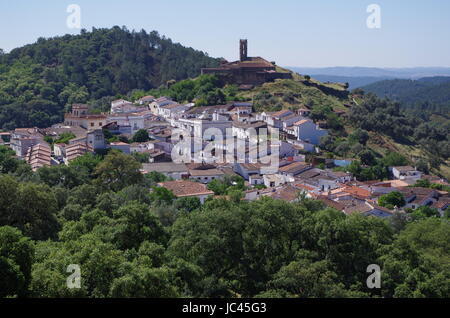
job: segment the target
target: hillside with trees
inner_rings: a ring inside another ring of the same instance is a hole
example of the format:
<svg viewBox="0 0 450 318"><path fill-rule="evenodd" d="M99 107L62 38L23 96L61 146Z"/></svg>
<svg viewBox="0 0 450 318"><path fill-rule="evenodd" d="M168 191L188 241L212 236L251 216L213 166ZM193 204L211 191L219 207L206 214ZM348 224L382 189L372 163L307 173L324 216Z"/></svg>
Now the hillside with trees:
<svg viewBox="0 0 450 318"><path fill-rule="evenodd" d="M80 35L68 35L46 39L41 38L35 43L13 50L7 54L0 54L0 128L7 129L32 126L45 127L60 121L65 110L73 103L108 103L113 97L138 89L147 90L165 85L167 81L173 80L177 81L199 75L201 67L217 66L218 60L210 57L205 53L175 43L154 31L149 33L143 30L139 32L131 31L116 26L110 29L93 29L89 32L83 29Z"/></svg>
<svg viewBox="0 0 450 318"><path fill-rule="evenodd" d="M398 79L380 81L366 86L361 87L362 90L373 93L380 97L386 97L399 102L403 108L416 114L422 116L426 114L436 113L450 118L450 77L443 77L427 77L416 80Z"/></svg>

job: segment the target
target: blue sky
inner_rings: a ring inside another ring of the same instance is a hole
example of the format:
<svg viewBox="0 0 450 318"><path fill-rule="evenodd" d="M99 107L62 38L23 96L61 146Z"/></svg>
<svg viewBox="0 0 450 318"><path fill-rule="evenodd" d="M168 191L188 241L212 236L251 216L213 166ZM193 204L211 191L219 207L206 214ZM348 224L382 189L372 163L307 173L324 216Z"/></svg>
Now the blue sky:
<svg viewBox="0 0 450 318"><path fill-rule="evenodd" d="M450 66L450 1L446 0L247 0L121 0L42 0L36 1L22 0L4 1L0 2L0 47L6 51L36 41L39 36L47 37L69 33L77 34L79 30L69 29L66 24L67 15L66 9L69 4L78 4L81 8L81 23L83 28L120 26L125 25L129 29L156 30L175 41L207 52L212 56L234 60L238 58L238 42L241 37L249 40L249 56L261 56L285 66L308 66L312 67L333 66L409 67L424 66ZM366 9L369 4L378 4L381 9L381 29L369 29L366 25L367 14Z"/></svg>

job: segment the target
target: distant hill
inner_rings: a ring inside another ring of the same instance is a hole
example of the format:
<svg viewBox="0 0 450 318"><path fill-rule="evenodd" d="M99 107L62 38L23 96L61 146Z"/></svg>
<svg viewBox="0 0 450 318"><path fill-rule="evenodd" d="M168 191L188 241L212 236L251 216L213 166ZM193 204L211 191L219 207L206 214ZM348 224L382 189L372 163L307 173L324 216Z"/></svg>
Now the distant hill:
<svg viewBox="0 0 450 318"><path fill-rule="evenodd" d="M446 76L450 76L450 68L440 67L428 67L406 68L382 68L360 67L328 67L322 68L300 67L287 67L290 69L301 74L309 75L323 82L334 82L349 83L350 90L368 85L375 82L391 79L416 79L425 77Z"/></svg>
<svg viewBox="0 0 450 318"><path fill-rule="evenodd" d="M0 128L7 129L32 126L45 127L60 121L65 107L73 103L82 103L120 94L125 94L134 89L146 90L158 87L170 80L180 80L199 75L201 67L216 67L220 62L202 52L175 43L154 31L149 33L143 30L139 32L131 31L116 26L110 29L94 29L90 32L83 30L80 35L68 35L46 39L41 38L35 43L13 50L7 54L0 54Z"/></svg>
<svg viewBox="0 0 450 318"><path fill-rule="evenodd" d="M322 68L300 67L286 67L301 74L313 75L315 74L350 77L376 77L399 78L403 78L416 79L425 77L442 76L450 76L450 67L426 67L404 68L383 68L361 67L326 67Z"/></svg>
<svg viewBox="0 0 450 318"><path fill-rule="evenodd" d="M426 109L446 115L450 115L450 77L440 77L429 77L416 80L399 79L391 80L386 80L378 82L362 87L363 91L374 93L380 97L387 97L401 102L404 107Z"/></svg>

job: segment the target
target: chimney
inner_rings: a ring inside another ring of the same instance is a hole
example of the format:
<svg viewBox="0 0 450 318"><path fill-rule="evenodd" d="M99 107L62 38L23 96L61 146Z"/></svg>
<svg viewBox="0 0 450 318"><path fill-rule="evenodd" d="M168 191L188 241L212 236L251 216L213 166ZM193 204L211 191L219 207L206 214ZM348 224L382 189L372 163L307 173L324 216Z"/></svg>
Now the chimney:
<svg viewBox="0 0 450 318"><path fill-rule="evenodd" d="M247 60L247 39L241 39L240 42L240 61L244 61Z"/></svg>

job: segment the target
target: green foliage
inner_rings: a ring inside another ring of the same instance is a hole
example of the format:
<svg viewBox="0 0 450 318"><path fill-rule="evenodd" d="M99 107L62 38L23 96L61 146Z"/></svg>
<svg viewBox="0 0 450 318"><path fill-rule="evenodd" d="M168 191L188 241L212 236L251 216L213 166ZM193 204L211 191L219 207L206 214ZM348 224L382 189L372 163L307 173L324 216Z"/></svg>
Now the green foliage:
<svg viewBox="0 0 450 318"><path fill-rule="evenodd" d="M173 234L169 248L170 253L196 264L202 268L206 276L213 275L219 281L224 280L229 288L242 295L254 295L268 289L285 289L287 293L313 297L319 297L327 293L342 297L346 288L364 276L365 268L370 260L377 257L377 250L381 245L389 243L392 235L388 227L381 220L362 217L353 217L349 219L340 212L328 210L319 213L306 210L304 206L268 199L237 205L228 201L210 201L202 211L197 211L179 217L173 227ZM316 282L326 269L315 274L311 267L305 268L305 275L311 275L311 284L317 283L316 289L304 289L302 284L308 284L306 277L294 278L282 267L297 260L301 261L305 256L313 262L314 258L328 259L333 263L328 266L329 280L323 276L323 281ZM281 282L281 277L292 282ZM228 292L224 291L219 296L226 296ZM301 251L302 247L312 252ZM318 228L315 224L322 224Z"/></svg>
<svg viewBox="0 0 450 318"><path fill-rule="evenodd" d="M92 176L92 175L95 170L97 166L102 160L102 158L98 155L90 153L87 153L83 155L76 158L69 163L69 167L73 167L79 171L87 171L90 176Z"/></svg>
<svg viewBox="0 0 450 318"><path fill-rule="evenodd" d="M417 187L430 188L441 191L445 191L450 192L450 186L441 184L433 183L432 183L427 179L419 179L421 180L417 180L415 184L412 186Z"/></svg>
<svg viewBox="0 0 450 318"><path fill-rule="evenodd" d="M103 189L116 191L120 190L129 185L142 183L143 177L140 171L141 164L134 159L134 158L119 151L110 151L103 161L96 166L94 173L97 177L95 183Z"/></svg>
<svg viewBox="0 0 450 318"><path fill-rule="evenodd" d="M32 241L22 235L22 234L18 229L8 226L0 226L0 273L2 281L0 285L0 297L15 296L26 296L28 293L28 289L31 279L31 268L33 261L34 247Z"/></svg>
<svg viewBox="0 0 450 318"><path fill-rule="evenodd" d="M182 210L187 212L191 212L201 207L201 203L199 198L195 197L183 197L176 200L174 205L176 209Z"/></svg>
<svg viewBox="0 0 450 318"><path fill-rule="evenodd" d="M395 191L394 191L387 194L380 196L378 200L378 204L383 207L386 207L391 209L397 206L398 208L403 207L406 203L403 194L399 192Z"/></svg>
<svg viewBox="0 0 450 318"><path fill-rule="evenodd" d="M88 170L83 167L71 165L70 166L62 165L55 165L57 166L43 167L38 169L36 173L38 180L50 186L61 186L65 188L72 188L83 184L88 182Z"/></svg>
<svg viewBox="0 0 450 318"><path fill-rule="evenodd" d="M434 208L432 208L428 206L421 206L413 211L411 214L412 218L415 220L423 219L431 217L435 217L439 218L440 216L440 214L438 210Z"/></svg>
<svg viewBox="0 0 450 318"><path fill-rule="evenodd" d="M145 142L150 140L148 133L146 129L140 129L133 135L132 140L132 142L138 142L140 143Z"/></svg>
<svg viewBox="0 0 450 318"><path fill-rule="evenodd" d="M223 178L219 179L215 179L208 183L208 189L212 191L217 195L224 195L229 194L230 191L237 190L244 190L246 189L245 185L245 181L242 177L235 175L225 175Z"/></svg>
<svg viewBox="0 0 450 318"><path fill-rule="evenodd" d="M177 82L168 88L161 88L157 90L151 90L149 93L156 96L167 96L180 103L186 103L195 102L196 106L204 106L225 104L228 101L236 100L237 87L233 86L224 86L215 75L205 74L193 79L188 79Z"/></svg>
<svg viewBox="0 0 450 318"><path fill-rule="evenodd" d="M374 166L368 167L362 167L360 161L355 160L345 169L352 173L355 178L360 181L377 180L382 180L388 177L388 171L387 167L379 163Z"/></svg>
<svg viewBox="0 0 450 318"><path fill-rule="evenodd" d="M381 97L386 97L395 99L401 102L403 108L413 111L416 115L421 116L434 113L447 114L450 112L450 84L450 77L428 77L416 80L400 79L380 81L361 88L368 92L374 93Z"/></svg>
<svg viewBox="0 0 450 318"><path fill-rule="evenodd" d="M55 237L59 227L56 218L57 201L53 194L47 186L30 183L19 183L13 178L8 176L0 175L0 225L9 225L14 226L21 230L25 235L37 240L40 240Z"/></svg>
<svg viewBox="0 0 450 318"><path fill-rule="evenodd" d="M73 133L69 132L63 132L60 136L59 134L59 138L55 140L54 141L55 144L62 143L69 144L69 141L72 139L76 138L76 137Z"/></svg>
<svg viewBox="0 0 450 318"><path fill-rule="evenodd" d="M147 205L145 205L132 202L124 206L113 212L115 231L114 239L119 249L127 249L136 248L145 241L150 241L164 244L166 239L166 234L161 224L157 218L149 209Z"/></svg>
<svg viewBox="0 0 450 318"><path fill-rule="evenodd" d="M5 146L0 145L0 173L6 174L10 173L14 173L18 171L20 167L26 166L25 162L16 158L15 156L15 152L10 148Z"/></svg>
<svg viewBox="0 0 450 318"><path fill-rule="evenodd" d="M398 166L404 166L408 165L408 162L406 158L400 154L396 152L389 152L382 160L383 164L389 167Z"/></svg>
<svg viewBox="0 0 450 318"><path fill-rule="evenodd" d="M367 145L366 144L369 139L369 135L367 131L360 128L358 128L351 134L348 136L349 141L355 143L355 142L359 143L363 145Z"/></svg>
<svg viewBox="0 0 450 318"><path fill-rule="evenodd" d="M171 191L163 187L160 187L156 186L155 188L154 186L150 194L150 197L153 202L158 205L162 205L167 204L165 205L170 205L176 197L175 196Z"/></svg>
<svg viewBox="0 0 450 318"><path fill-rule="evenodd" d="M151 171L151 172L146 174L144 179L152 185L154 185L157 183L168 181L168 177L161 173L156 171Z"/></svg>
<svg viewBox="0 0 450 318"><path fill-rule="evenodd" d="M327 261L312 262L306 258L299 261L294 261L280 269L274 276L273 280L268 282L269 288L280 291L285 291L289 294L283 296L285 297L316 298L336 298L351 297L352 293L346 290L344 284L342 284L336 274L331 267L331 264ZM357 297L356 293L352 296Z"/></svg>
<svg viewBox="0 0 450 318"><path fill-rule="evenodd" d="M385 246L382 251L383 255L380 257L381 265L383 269L381 278L383 283L382 294L385 297L431 298L440 297L447 297L450 293L450 264L448 260L449 251L447 242L450 240L450 225L448 221L435 218L430 218L410 223L398 236L392 245Z"/></svg>
<svg viewBox="0 0 450 318"><path fill-rule="evenodd" d="M400 143L419 146L429 153L430 162L434 168L438 169L442 159L450 158L450 141L448 131L450 127L447 119L440 122L435 120L431 120L430 117L422 118L416 116L410 111L401 109L400 104L387 99L380 99L370 93L364 97L363 103L353 106L348 114L348 121L352 126L388 136Z"/></svg>
<svg viewBox="0 0 450 318"><path fill-rule="evenodd" d="M136 161L138 161L140 163L148 163L150 159L150 155L149 153L145 153L133 152L132 155Z"/></svg>

